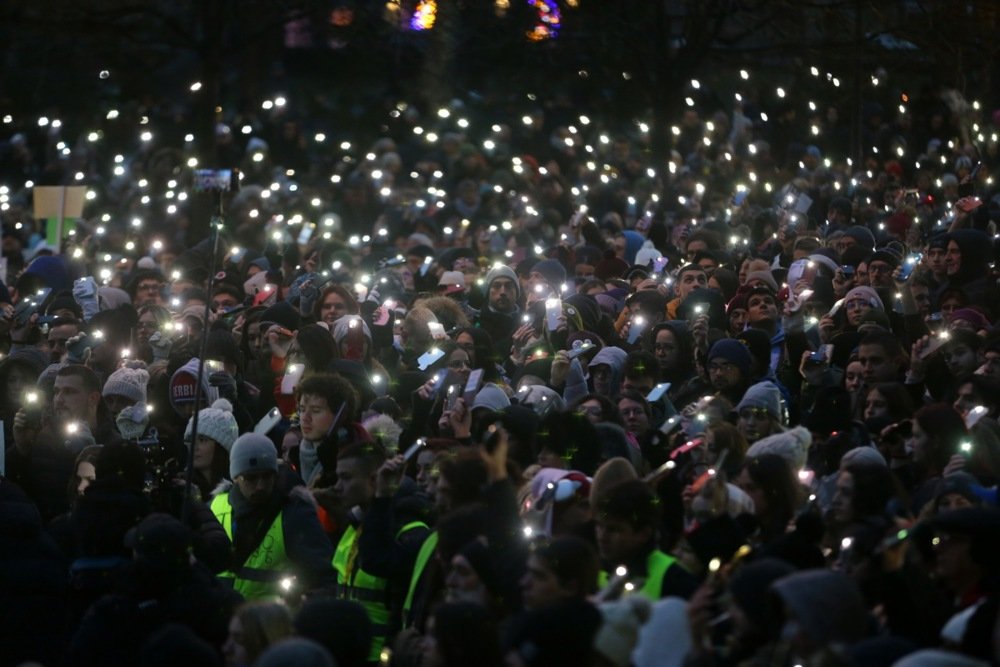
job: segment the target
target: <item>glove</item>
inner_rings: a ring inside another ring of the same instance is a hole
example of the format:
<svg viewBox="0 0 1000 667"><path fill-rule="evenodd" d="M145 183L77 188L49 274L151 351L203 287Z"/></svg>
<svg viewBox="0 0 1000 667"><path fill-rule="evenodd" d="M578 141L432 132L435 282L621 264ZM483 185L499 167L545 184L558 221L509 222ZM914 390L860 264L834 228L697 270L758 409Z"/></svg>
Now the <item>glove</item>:
<svg viewBox="0 0 1000 667"><path fill-rule="evenodd" d="M237 393L237 383L235 378L231 375L224 371L217 371L209 374L209 385L218 388L220 397L225 398L235 405Z"/></svg>
<svg viewBox="0 0 1000 667"><path fill-rule="evenodd" d="M98 290L96 282L93 277L88 276L77 280L73 283L72 294L73 298L80 306L82 310L84 320L88 321L100 311L98 296Z"/></svg>
<svg viewBox="0 0 1000 667"><path fill-rule="evenodd" d="M173 341L162 334L162 332L156 331L150 337L148 343L153 353L153 357L154 361L164 361L169 359Z"/></svg>

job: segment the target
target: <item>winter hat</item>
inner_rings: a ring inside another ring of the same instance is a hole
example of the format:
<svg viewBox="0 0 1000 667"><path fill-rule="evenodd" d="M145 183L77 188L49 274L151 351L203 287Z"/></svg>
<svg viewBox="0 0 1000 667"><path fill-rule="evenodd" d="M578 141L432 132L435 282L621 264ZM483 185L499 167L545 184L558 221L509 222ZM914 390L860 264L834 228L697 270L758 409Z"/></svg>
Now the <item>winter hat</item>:
<svg viewBox="0 0 1000 667"><path fill-rule="evenodd" d="M259 319L263 327L264 323L270 323L277 324L291 331L295 331L301 326L301 319L299 313L291 304L286 301L280 301L266 309L261 315Z"/></svg>
<svg viewBox="0 0 1000 667"><path fill-rule="evenodd" d="M801 629L813 643L822 645L834 642L854 643L865 636L869 616L861 593L855 581L844 573L822 569L814 569L795 573L778 580L772 585L772 589L783 601L791 617L796 619Z"/></svg>
<svg viewBox="0 0 1000 667"><path fill-rule="evenodd" d="M750 386L735 409L736 413L745 408L764 408L776 420L781 421L782 417L781 403L782 399L780 391L774 383L769 381L763 381Z"/></svg>
<svg viewBox="0 0 1000 667"><path fill-rule="evenodd" d="M551 410L555 410L560 412L565 409L565 403L559 393L552 389L544 385L536 384L538 385L528 385L521 388L517 395L518 404L530 408L540 415L544 415Z"/></svg>
<svg viewBox="0 0 1000 667"><path fill-rule="evenodd" d="M102 392L104 397L118 395L129 399L137 403L146 401L147 387L150 377L143 362L129 362L124 366L116 370L108 377Z"/></svg>
<svg viewBox="0 0 1000 667"><path fill-rule="evenodd" d="M940 502L944 496L952 494L960 495L973 504L978 506L983 504L982 498L976 493L976 488L980 486L974 476L964 472L955 472L953 474L943 477L937 490L935 497L935 508Z"/></svg>
<svg viewBox="0 0 1000 667"><path fill-rule="evenodd" d="M799 426L790 430L765 437L753 443L746 453L746 458L753 458L768 454L774 454L786 459L793 471L797 471L803 468L806 463L808 451L812 441L811 433L803 427Z"/></svg>
<svg viewBox="0 0 1000 667"><path fill-rule="evenodd" d="M121 436L126 440L136 440L144 434L149 423L149 412L148 407L145 402L139 402L122 410L116 418L116 425Z"/></svg>
<svg viewBox="0 0 1000 667"><path fill-rule="evenodd" d="M438 287L443 289L444 294L448 295L459 292L464 292L466 288L465 274L459 271L444 271L441 276L438 283Z"/></svg>
<svg viewBox="0 0 1000 667"><path fill-rule="evenodd" d="M509 266L503 265L499 265L490 270L487 274L485 284L486 291L488 292L492 282L499 278L506 278L513 282L517 295L514 300L520 297L520 282L516 274Z"/></svg>
<svg viewBox="0 0 1000 667"><path fill-rule="evenodd" d="M355 316L342 317L335 322L332 334L334 340L338 345L347 337L351 322L356 322L356 326L360 326L365 337L368 341L372 341L372 334L367 324L362 318Z"/></svg>
<svg viewBox="0 0 1000 667"><path fill-rule="evenodd" d="M600 502L600 497L613 487L623 482L639 479L635 468L628 459L621 457L614 457L602 463L595 473L591 485L590 495L592 506L598 506Z"/></svg>
<svg viewBox="0 0 1000 667"><path fill-rule="evenodd" d="M794 567L785 561L770 557L766 557L744 565L736 571L729 583L729 590L735 603L755 626L761 630L765 630L769 624L776 623L780 614L770 597L766 595L768 589L773 582L794 572Z"/></svg>
<svg viewBox="0 0 1000 667"><path fill-rule="evenodd" d="M190 529L183 523L171 515L163 513L150 513L125 535L125 544L143 558L159 563L180 566L188 562L192 545L192 537Z"/></svg>
<svg viewBox="0 0 1000 667"><path fill-rule="evenodd" d="M171 406L178 412L183 412L180 408L189 403L195 402L197 393L196 386L197 382L199 362L198 358L193 358L174 372L169 385L169 395ZM219 397L217 388L210 385L209 378L210 373L205 369L202 373L202 392L206 402L211 404Z"/></svg>
<svg viewBox="0 0 1000 667"><path fill-rule="evenodd" d="M236 439L230 450L230 478L234 480L239 476L249 472L260 471L270 471L277 472L278 466L276 452L274 445L266 436L254 433L246 433Z"/></svg>
<svg viewBox="0 0 1000 667"><path fill-rule="evenodd" d="M632 596L613 602L602 603L598 608L601 613L603 621L594 639L594 649L615 667L629 667L633 650L638 642L640 629L649 619L652 613L652 603L643 596Z"/></svg>
<svg viewBox="0 0 1000 667"><path fill-rule="evenodd" d="M846 295L843 302L846 304L855 299L859 299L868 302L875 308L885 311L884 305L881 299L873 288L866 286L857 286L850 290Z"/></svg>
<svg viewBox="0 0 1000 667"><path fill-rule="evenodd" d="M840 468L843 469L850 465L858 465L868 467L877 467L886 468L888 465L882 454L875 447L869 446L861 446L849 450L841 457Z"/></svg>
<svg viewBox="0 0 1000 667"><path fill-rule="evenodd" d="M873 233L866 227L859 225L854 225L845 230L844 235L850 237L855 240L858 245L864 249L869 251L875 247L875 239Z"/></svg>
<svg viewBox="0 0 1000 667"><path fill-rule="evenodd" d="M952 311L949 322L953 323L958 320L966 321L973 325L974 330L978 331L990 328L990 324L987 318L980 312L973 308L961 308Z"/></svg>
<svg viewBox="0 0 1000 667"><path fill-rule="evenodd" d="M476 395L472 406L472 410L479 408L486 408L496 412L499 412L510 406L510 400L504 391L496 383L486 383Z"/></svg>
<svg viewBox="0 0 1000 667"><path fill-rule="evenodd" d="M749 375L752 364L752 358L750 352L744 344L734 339L726 338L718 341L712 346L709 352L708 358L709 364L714 359L722 359L738 366L745 378Z"/></svg>
<svg viewBox="0 0 1000 667"><path fill-rule="evenodd" d="M955 651L940 649L923 649L910 653L893 663L893 667L987 667L989 663Z"/></svg>
<svg viewBox="0 0 1000 667"><path fill-rule="evenodd" d="M233 406L226 398L219 398L211 406L200 411L198 419L198 434L216 441L229 453L239 433L238 425L233 414ZM189 447L193 436L193 418L188 422L185 432L185 442Z"/></svg>
<svg viewBox="0 0 1000 667"><path fill-rule="evenodd" d="M778 285L774 277L770 271L762 271L752 271L747 274L745 284L749 286L754 280L764 282L775 294L778 290Z"/></svg>
<svg viewBox="0 0 1000 667"><path fill-rule="evenodd" d="M100 310L114 310L123 305L131 304L131 298L125 290L118 288L107 286L98 287Z"/></svg>
<svg viewBox="0 0 1000 667"><path fill-rule="evenodd" d="M662 257L662 253L654 247L652 241L646 240L636 255L634 264L643 267L648 267L656 260Z"/></svg>
<svg viewBox="0 0 1000 667"><path fill-rule="evenodd" d="M547 259L538 262L532 267L531 272L541 274L548 284L558 290L562 284L566 281L566 269L561 263L554 259Z"/></svg>

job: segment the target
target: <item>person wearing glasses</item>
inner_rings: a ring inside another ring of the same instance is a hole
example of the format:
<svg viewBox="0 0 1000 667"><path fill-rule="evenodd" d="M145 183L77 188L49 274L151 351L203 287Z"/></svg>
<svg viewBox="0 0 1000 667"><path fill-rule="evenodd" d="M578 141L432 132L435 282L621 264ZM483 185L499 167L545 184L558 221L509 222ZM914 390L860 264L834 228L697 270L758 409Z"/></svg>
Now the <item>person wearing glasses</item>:
<svg viewBox="0 0 1000 667"><path fill-rule="evenodd" d="M127 285L127 290L133 305L137 308L150 304L164 306L166 305L163 295L164 280L163 275L156 269L138 269L132 275Z"/></svg>
<svg viewBox="0 0 1000 667"><path fill-rule="evenodd" d="M772 382L766 381L752 385L748 389L736 407L737 419L737 431L751 444L767 436L782 432L784 428L782 424L783 418L782 399L780 391Z"/></svg>

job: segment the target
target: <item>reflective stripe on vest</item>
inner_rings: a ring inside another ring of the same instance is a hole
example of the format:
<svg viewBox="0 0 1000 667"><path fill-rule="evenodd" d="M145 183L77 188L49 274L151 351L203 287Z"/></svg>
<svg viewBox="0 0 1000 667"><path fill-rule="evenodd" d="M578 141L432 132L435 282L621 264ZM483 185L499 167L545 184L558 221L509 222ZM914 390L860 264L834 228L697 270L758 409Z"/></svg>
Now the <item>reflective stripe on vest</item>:
<svg viewBox="0 0 1000 667"><path fill-rule="evenodd" d="M228 583L247 600L272 599L281 597L280 580L287 570L289 565L284 542L282 513L278 513L261 542L241 566L234 571L221 572L218 577ZM234 543L232 524L232 506L227 492L214 498L211 504L211 510L224 529L231 543Z"/></svg>
<svg viewBox="0 0 1000 667"><path fill-rule="evenodd" d="M371 575L357 566L359 533L354 526L350 524L338 543L332 563L337 575L337 597L359 602L366 610L372 625L373 636L369 656L369 661L378 661L387 637L390 614L387 586L387 579ZM417 528L428 528L424 522L412 522L402 527L396 534L396 540L407 531Z"/></svg>
<svg viewBox="0 0 1000 667"><path fill-rule="evenodd" d="M403 608L404 620L404 627L406 627L406 620L412 607L413 601L418 583L437 546L439 537L437 532L435 531L430 533L421 546L415 562L406 598L405 599Z"/></svg>
<svg viewBox="0 0 1000 667"><path fill-rule="evenodd" d="M661 598L664 578L666 571L677 562L675 558L659 550L653 550L647 558L646 567L646 577L642 587L638 589L638 592L654 602ZM607 571L600 571L598 578L598 587L602 588L607 585L609 578Z"/></svg>

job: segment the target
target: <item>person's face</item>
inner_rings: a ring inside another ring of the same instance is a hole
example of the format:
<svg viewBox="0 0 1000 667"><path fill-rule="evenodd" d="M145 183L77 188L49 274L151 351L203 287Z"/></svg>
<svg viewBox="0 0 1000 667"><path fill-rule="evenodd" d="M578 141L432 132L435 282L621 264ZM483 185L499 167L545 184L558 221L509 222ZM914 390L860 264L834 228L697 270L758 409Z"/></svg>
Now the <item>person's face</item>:
<svg viewBox="0 0 1000 667"><path fill-rule="evenodd" d="M334 412L330 407L326 398L312 395L301 395L298 405L298 410L303 438L311 442L320 442L329 434L334 425Z"/></svg>
<svg viewBox="0 0 1000 667"><path fill-rule="evenodd" d="M740 368L735 363L719 358L715 358L709 362L707 369L711 385L717 391L721 391L737 387L742 380L742 374Z"/></svg>
<svg viewBox="0 0 1000 667"><path fill-rule="evenodd" d="M28 387L35 384L37 379L30 371L18 365L13 365L7 377L7 384L5 388L8 405L12 407L21 405L23 401L23 394Z"/></svg>
<svg viewBox="0 0 1000 667"><path fill-rule="evenodd" d="M971 556L971 541L968 536L960 534L940 533L932 541L935 557L935 570L938 577L948 585L954 583L960 585L967 583L970 572L975 571L977 567ZM956 594L961 591L953 590Z"/></svg>
<svg viewBox="0 0 1000 667"><path fill-rule="evenodd" d="M890 359L881 345L862 344L858 349L858 361L862 367L862 373L865 383L870 385L882 382L889 382L897 380L898 367L897 363Z"/></svg>
<svg viewBox="0 0 1000 667"><path fill-rule="evenodd" d="M66 343L68 339L74 336L78 333L78 327L73 324L63 324L50 329L47 337L47 341L49 346L51 360L55 363L60 362L66 353Z"/></svg>
<svg viewBox="0 0 1000 667"><path fill-rule="evenodd" d="M982 371L987 377L990 377L996 380L1000 380L1000 352L994 351L987 351L984 355Z"/></svg>
<svg viewBox="0 0 1000 667"><path fill-rule="evenodd" d="M451 561L451 566L445 580L447 602L470 602L482 604L487 603L488 597L486 589L478 575L466 558L461 555L455 555Z"/></svg>
<svg viewBox="0 0 1000 667"><path fill-rule="evenodd" d="M94 463L83 461L78 464L76 474L78 480L77 489L78 496L82 496L91 483L96 479L96 471Z"/></svg>
<svg viewBox="0 0 1000 667"><path fill-rule="evenodd" d="M607 396L611 395L612 386L611 388L612 375L610 366L606 364L600 364L590 368L590 374L593 381L593 388L595 393Z"/></svg>
<svg viewBox="0 0 1000 667"><path fill-rule="evenodd" d="M973 503L969 499L962 495L957 493L948 493L938 500L937 509L938 515L954 510L972 507Z"/></svg>
<svg viewBox="0 0 1000 667"><path fill-rule="evenodd" d="M769 295L755 294L748 299L748 321L751 325L764 322L772 322L776 321L778 314L777 307L774 298Z"/></svg>
<svg viewBox="0 0 1000 667"><path fill-rule="evenodd" d="M930 314L931 310L931 306L930 291L928 287L923 285L914 284L910 286L910 294L918 309L919 314L924 317Z"/></svg>
<svg viewBox="0 0 1000 667"><path fill-rule="evenodd" d="M983 404L982 398L976 393L973 385L970 381L959 385L953 407L964 419L974 407Z"/></svg>
<svg viewBox="0 0 1000 667"><path fill-rule="evenodd" d="M348 314L348 307L346 302L340 295L335 292L331 292L322 300L320 311L320 319L327 324L331 325L341 318Z"/></svg>
<svg viewBox="0 0 1000 667"><path fill-rule="evenodd" d="M941 301L940 310L943 316L947 319L949 319L952 313L956 310L963 307L963 305L959 299L955 297L949 297Z"/></svg>
<svg viewBox="0 0 1000 667"><path fill-rule="evenodd" d="M925 254L924 259L930 271L934 274L939 276L947 272L946 262L947 250L940 248L929 248Z"/></svg>
<svg viewBox="0 0 1000 667"><path fill-rule="evenodd" d="M618 565L629 561L641 550L645 547L652 534L652 529L647 527L638 529L622 519L603 516L598 518L596 525L596 537L599 554L602 560L611 565Z"/></svg>
<svg viewBox="0 0 1000 667"><path fill-rule="evenodd" d="M628 376L623 379L621 388L623 392L627 390L631 390L643 395L648 395L652 390L655 385L655 379L653 375L634 375Z"/></svg>
<svg viewBox="0 0 1000 667"><path fill-rule="evenodd" d="M649 419L644 410L641 404L630 399L625 398L620 400L618 404L619 413L621 414L627 431L632 433L638 437L642 436L649 428Z"/></svg>
<svg viewBox="0 0 1000 667"><path fill-rule="evenodd" d="M618 259L624 259L626 251L627 245L626 239L620 236L615 238L613 244L615 255Z"/></svg>
<svg viewBox="0 0 1000 667"><path fill-rule="evenodd" d="M112 415L117 416L126 408L133 406L138 401L118 394L113 394L104 397L105 404Z"/></svg>
<svg viewBox="0 0 1000 667"><path fill-rule="evenodd" d="M554 451L546 447L540 449L537 459L538 465L544 468L567 469L567 462L558 454Z"/></svg>
<svg viewBox="0 0 1000 667"><path fill-rule="evenodd" d="M978 368L980 361L979 355L968 346L962 343L953 343L942 350L942 355L949 372L953 377L957 377L972 373Z"/></svg>
<svg viewBox="0 0 1000 667"><path fill-rule="evenodd" d="M522 593L522 599L525 609L530 611L548 606L571 597L574 593L561 584L555 574L546 563L534 555L530 555L527 564L527 570L520 580L520 586Z"/></svg>
<svg viewBox="0 0 1000 667"><path fill-rule="evenodd" d="M603 418L603 410L601 404L596 400L588 400L579 405L579 411L592 423L596 424L602 422Z"/></svg>
<svg viewBox="0 0 1000 667"><path fill-rule="evenodd" d="M234 615L229 623L228 632L228 636L222 648L227 667L243 667L249 664L249 656L246 648L244 644L243 628L238 616Z"/></svg>
<svg viewBox="0 0 1000 667"><path fill-rule="evenodd" d="M474 362L474 356L475 342L471 335L467 332L462 332L456 339L455 341L458 347L465 350L469 358L470 362Z"/></svg>
<svg viewBox="0 0 1000 667"><path fill-rule="evenodd" d="M147 312L139 316L137 327L137 339L140 344L144 344L148 343L150 336L157 331L157 322L155 317L151 313Z"/></svg>
<svg viewBox="0 0 1000 667"><path fill-rule="evenodd" d="M843 471L838 474L834 495L831 506L832 512L835 520L842 525L849 524L853 519L853 512L852 507L854 488L854 483L853 474Z"/></svg>
<svg viewBox="0 0 1000 667"><path fill-rule="evenodd" d="M707 277L703 270L688 270L683 273L677 284L677 292L682 302L693 290L699 288L707 288Z"/></svg>
<svg viewBox="0 0 1000 667"><path fill-rule="evenodd" d="M954 241L949 241L946 252L945 259L945 268L946 274L950 276L954 275L960 271L962 255L959 245Z"/></svg>
<svg viewBox="0 0 1000 667"><path fill-rule="evenodd" d="M82 378L74 376L57 376L55 381L53 406L56 418L61 424L73 421L89 421L91 412L95 410L101 396L96 392L86 392Z"/></svg>
<svg viewBox="0 0 1000 667"><path fill-rule="evenodd" d="M848 291L855 286L855 281L853 273L849 276L839 269L835 273L832 283L833 284L835 296L839 299L844 297Z"/></svg>
<svg viewBox="0 0 1000 667"><path fill-rule="evenodd" d="M349 508L368 505L375 493L375 475L366 473L362 462L359 458L339 459L336 467L337 481L334 487L334 492L340 500L342 507Z"/></svg>
<svg viewBox="0 0 1000 667"><path fill-rule="evenodd" d="M247 472L238 476L233 480L241 494L252 505L259 505L267 501L274 491L277 475L273 470Z"/></svg>
<svg viewBox="0 0 1000 667"><path fill-rule="evenodd" d="M448 359L447 365L450 373L454 375L457 381L461 382L463 386L467 383L471 370L471 366L469 354L463 348L457 348L451 354Z"/></svg>
<svg viewBox="0 0 1000 667"><path fill-rule="evenodd" d="M889 416L889 409L887 399L876 389L869 391L866 397L864 409L864 419L867 420L883 418Z"/></svg>
<svg viewBox="0 0 1000 667"><path fill-rule="evenodd" d="M676 338L672 331L667 329L663 329L657 332L653 348L654 355L658 361L661 371L667 372L676 367L678 363L679 352Z"/></svg>
<svg viewBox="0 0 1000 667"><path fill-rule="evenodd" d="M495 310L499 312L510 312L514 310L516 306L516 301L517 287L514 281L508 278L497 278L489 285L489 304Z"/></svg>
<svg viewBox="0 0 1000 667"><path fill-rule="evenodd" d="M263 347L266 341L261 333L261 327L259 321L255 321L250 323L247 327L247 344L255 359L260 357Z"/></svg>
<svg viewBox="0 0 1000 667"><path fill-rule="evenodd" d="M929 436L923 430L918 422L915 419L912 423L911 437L907 440L907 447L911 452L914 461L923 461L926 457L929 448L930 442Z"/></svg>
<svg viewBox="0 0 1000 667"><path fill-rule="evenodd" d="M431 488L436 475L434 461L435 456L433 452L425 448L421 450L417 457L416 463L417 469L415 480L420 488L426 493L431 494Z"/></svg>
<svg viewBox="0 0 1000 667"><path fill-rule="evenodd" d="M767 499L765 491L759 486L753 480L747 469L743 468L736 479L735 484L749 496L754 503L755 511L756 516L760 516L766 512L768 507Z"/></svg>
<svg viewBox="0 0 1000 667"><path fill-rule="evenodd" d="M867 262L860 262L856 269L855 276L855 281L857 285L870 286L870 279Z"/></svg>
<svg viewBox="0 0 1000 667"><path fill-rule="evenodd" d="M216 441L208 437L199 434L194 444L193 465L194 469L199 470L210 470L214 458Z"/></svg>
<svg viewBox="0 0 1000 667"><path fill-rule="evenodd" d="M746 328L748 320L748 311L741 308L732 308L728 314L730 331L734 333L738 333L742 331Z"/></svg>
<svg viewBox="0 0 1000 667"><path fill-rule="evenodd" d="M752 443L759 439L771 434L773 419L765 408L753 407L744 407L739 411L737 422L737 429L744 437L748 443Z"/></svg>
<svg viewBox="0 0 1000 667"><path fill-rule="evenodd" d="M211 310L216 313L227 310L236 306L239 305L239 300L234 295L227 293L219 293L212 297Z"/></svg>
<svg viewBox="0 0 1000 667"><path fill-rule="evenodd" d="M161 292L162 288L162 283L154 279L144 279L137 285L135 293L135 301L134 306L139 307L149 304L163 305L163 301Z"/></svg>
<svg viewBox="0 0 1000 667"><path fill-rule="evenodd" d="M864 385L863 366L856 360L850 362L846 368L844 377L846 390L853 393L859 390Z"/></svg>
<svg viewBox="0 0 1000 667"><path fill-rule="evenodd" d="M848 323L851 327L858 327L865 315L874 308L868 300L861 298L853 298L844 304L844 307Z"/></svg>
<svg viewBox="0 0 1000 667"><path fill-rule="evenodd" d="M879 260L871 262L868 267L870 286L877 288L888 288L893 286L892 275L894 268L889 263Z"/></svg>

